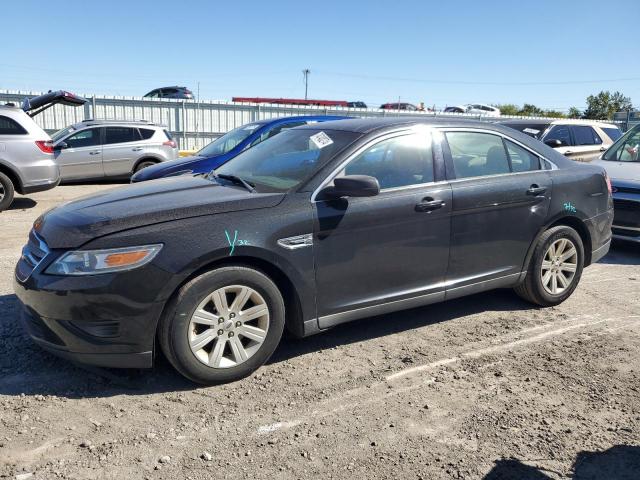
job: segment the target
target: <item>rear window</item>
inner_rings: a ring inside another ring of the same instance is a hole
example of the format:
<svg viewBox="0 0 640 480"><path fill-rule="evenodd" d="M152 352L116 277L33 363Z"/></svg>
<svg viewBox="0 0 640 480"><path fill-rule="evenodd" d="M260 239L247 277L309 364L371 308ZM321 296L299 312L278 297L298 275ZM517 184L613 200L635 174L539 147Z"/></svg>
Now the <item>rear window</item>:
<svg viewBox="0 0 640 480"><path fill-rule="evenodd" d="M23 135L29 133L21 125L14 120L8 117L4 116L0 116L0 135Z"/></svg>
<svg viewBox="0 0 640 480"><path fill-rule="evenodd" d="M151 129L148 129L140 128L139 131L142 137L142 139L146 140L151 138L154 135L155 131Z"/></svg>
<svg viewBox="0 0 640 480"><path fill-rule="evenodd" d="M602 140L597 134L593 128L589 126L571 126L575 140L575 145L578 146L593 145L597 145L602 144Z"/></svg>
<svg viewBox="0 0 640 480"><path fill-rule="evenodd" d="M139 140L137 129L128 127L106 127L105 140L105 144L110 144L123 143L135 141Z"/></svg>
<svg viewBox="0 0 640 480"><path fill-rule="evenodd" d="M618 128L602 128L602 129L612 141L616 142L615 141L622 136L622 131Z"/></svg>

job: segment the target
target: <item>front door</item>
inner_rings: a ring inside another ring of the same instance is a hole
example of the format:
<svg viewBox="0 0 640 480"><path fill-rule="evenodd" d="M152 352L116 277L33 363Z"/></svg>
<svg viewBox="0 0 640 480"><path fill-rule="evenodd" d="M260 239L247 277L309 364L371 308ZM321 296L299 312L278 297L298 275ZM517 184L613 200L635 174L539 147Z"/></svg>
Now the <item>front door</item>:
<svg viewBox="0 0 640 480"><path fill-rule="evenodd" d="M347 198L317 201L314 234L314 253L316 265L317 309L321 328L359 317L370 316L385 310L369 308L384 304L392 304L397 309L440 300L444 297L443 283L448 262L450 227L451 190L447 182L434 182L434 165L430 132L415 133L398 135L375 142L362 150L335 176L354 175L369 175L378 179L381 189L377 196L365 198Z"/></svg>
<svg viewBox="0 0 640 480"><path fill-rule="evenodd" d="M54 149L55 159L59 166L62 180L98 178L104 176L104 172L102 162L101 128L88 128L75 133L71 135L58 144Z"/></svg>
<svg viewBox="0 0 640 480"><path fill-rule="evenodd" d="M447 276L447 298L454 296L456 290L490 281L503 281L507 283L516 280L522 270L526 254L532 241L544 224L549 207L552 184L548 171L542 169L541 161L537 155L523 146L498 135L482 132L464 130L445 132L448 146L447 158L455 180L451 181L453 201L451 229L451 248L449 270Z"/></svg>

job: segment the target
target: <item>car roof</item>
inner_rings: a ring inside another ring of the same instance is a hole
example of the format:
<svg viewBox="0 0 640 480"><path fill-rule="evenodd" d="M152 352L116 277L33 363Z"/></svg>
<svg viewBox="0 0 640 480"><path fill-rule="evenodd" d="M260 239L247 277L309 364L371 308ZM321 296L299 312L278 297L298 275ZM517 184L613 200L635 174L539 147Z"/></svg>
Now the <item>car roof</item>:
<svg viewBox="0 0 640 480"><path fill-rule="evenodd" d="M615 124L608 122L596 120L582 119L506 119L502 120L499 120L499 123L512 124L538 124L555 125L559 124L576 125L587 125L591 126L595 125L602 126L609 128L617 128Z"/></svg>
<svg viewBox="0 0 640 480"><path fill-rule="evenodd" d="M116 120L112 119L102 120L89 119L73 124L72 127L77 130L83 128L91 126L118 125L134 126L145 127L149 127L166 128L168 126L144 120Z"/></svg>
<svg viewBox="0 0 640 480"><path fill-rule="evenodd" d="M488 122L484 122L473 120L461 119L454 117L430 117L420 118L404 116L397 117L369 118L358 118L346 119L338 121L330 121L323 123L322 129L350 131L360 133L367 133L381 129L390 129L423 124L423 125L443 127L467 127L471 126L476 127L504 132L510 132L503 126ZM312 125L302 126L296 128L316 128Z"/></svg>
<svg viewBox="0 0 640 480"><path fill-rule="evenodd" d="M287 123L293 121L335 121L345 119L350 119L353 117L330 115L309 115L305 116L296 116L282 117L258 120L254 122L250 122L245 125L268 125L282 123Z"/></svg>

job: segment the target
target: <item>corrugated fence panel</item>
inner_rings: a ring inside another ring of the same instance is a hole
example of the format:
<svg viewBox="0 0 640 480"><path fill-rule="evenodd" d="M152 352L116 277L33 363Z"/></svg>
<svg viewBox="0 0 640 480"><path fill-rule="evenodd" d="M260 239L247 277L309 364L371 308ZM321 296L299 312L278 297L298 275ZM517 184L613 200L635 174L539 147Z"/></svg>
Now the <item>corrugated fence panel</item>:
<svg viewBox="0 0 640 480"><path fill-rule="evenodd" d="M395 111L372 109L329 108L325 107L263 104L250 104L216 101L157 99L137 97L111 97L94 95L84 96L89 102L81 107L75 107L56 105L33 118L44 129L50 133L86 119L146 120L167 126L182 149L188 150L200 148L221 135L230 130L253 121L286 116L303 115L345 115L361 117L408 116L452 116L491 121L496 117L482 117L477 115ZM42 92L28 92L0 90L0 104L9 103L20 105L25 98L42 94Z"/></svg>

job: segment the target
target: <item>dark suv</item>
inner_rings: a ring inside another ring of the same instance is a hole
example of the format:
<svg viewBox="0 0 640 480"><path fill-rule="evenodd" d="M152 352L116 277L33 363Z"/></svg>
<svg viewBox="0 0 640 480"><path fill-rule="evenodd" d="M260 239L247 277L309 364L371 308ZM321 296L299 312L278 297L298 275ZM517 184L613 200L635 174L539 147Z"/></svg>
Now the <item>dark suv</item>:
<svg viewBox="0 0 640 480"><path fill-rule="evenodd" d="M192 92L187 87L175 86L171 86L169 87L164 87L153 90L144 95L144 97L149 98L159 98L182 99L193 99L194 97Z"/></svg>
<svg viewBox="0 0 640 480"><path fill-rule="evenodd" d="M396 119L341 120L289 129L243 152L207 176L175 177L121 187L59 206L36 221L15 272L15 290L23 306L23 321L33 340L52 352L83 362L112 367L151 367L157 344L180 373L197 382L214 383L239 379L262 365L276 349L285 327L296 336L307 336L348 321L419 306L497 288L514 288L519 295L538 306L555 306L569 297L577 286L584 267L600 259L609 250L613 212L609 182L602 167L576 164L526 134L494 124L456 121Z"/></svg>

